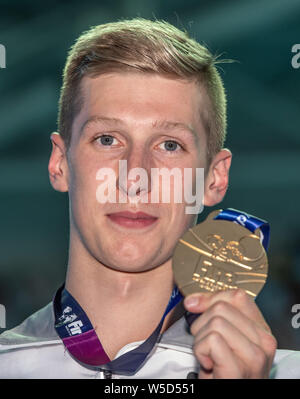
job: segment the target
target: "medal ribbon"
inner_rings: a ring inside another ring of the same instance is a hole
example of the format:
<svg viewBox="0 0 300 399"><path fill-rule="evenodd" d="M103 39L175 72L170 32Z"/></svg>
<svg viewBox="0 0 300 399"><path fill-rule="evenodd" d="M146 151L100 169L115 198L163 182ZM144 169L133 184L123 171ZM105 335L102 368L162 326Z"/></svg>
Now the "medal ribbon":
<svg viewBox="0 0 300 399"><path fill-rule="evenodd" d="M223 210L215 217L215 220L226 220L231 221L237 223L241 225L249 230L254 233L257 228L261 229L260 230L261 236L261 242L267 252L269 242L270 228L268 222L253 216L231 208Z"/></svg>
<svg viewBox="0 0 300 399"><path fill-rule="evenodd" d="M176 286L174 286L172 293L165 311L159 324L148 339L136 348L126 353L111 361L103 348L94 328L91 323L86 314L74 297L65 289L64 285L57 290L53 301L55 318L55 329L62 340L69 353L80 362L86 365L97 366L103 370L108 370L116 374L133 375L140 368L153 348L158 339L164 320L167 315L183 298Z"/></svg>

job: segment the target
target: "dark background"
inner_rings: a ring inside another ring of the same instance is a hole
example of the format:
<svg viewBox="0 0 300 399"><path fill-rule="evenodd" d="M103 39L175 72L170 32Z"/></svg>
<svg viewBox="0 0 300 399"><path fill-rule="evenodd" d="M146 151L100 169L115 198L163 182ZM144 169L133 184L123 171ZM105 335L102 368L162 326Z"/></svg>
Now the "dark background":
<svg viewBox="0 0 300 399"><path fill-rule="evenodd" d="M163 19L188 30L198 41L206 43L213 52L223 53L223 58L233 58L239 62L223 65L221 70L228 96L228 136L226 146L232 150L233 156L229 191L221 206L240 209L269 221L271 226L271 242L269 252L270 274L266 284L257 301L281 348L300 349L300 329L294 329L291 324L293 304L300 303L300 229L299 225L300 165L299 105L300 95L300 70L291 66L292 46L300 41L300 0L197 0L107 1L22 1L0 0L0 43L7 47L7 68L0 70L0 301L6 308L6 327L11 328L50 301L54 292L65 278L68 242L68 196L52 190L48 178L47 165L51 147L49 136L56 128L57 107L62 71L68 49L82 32L93 25L136 16Z"/></svg>

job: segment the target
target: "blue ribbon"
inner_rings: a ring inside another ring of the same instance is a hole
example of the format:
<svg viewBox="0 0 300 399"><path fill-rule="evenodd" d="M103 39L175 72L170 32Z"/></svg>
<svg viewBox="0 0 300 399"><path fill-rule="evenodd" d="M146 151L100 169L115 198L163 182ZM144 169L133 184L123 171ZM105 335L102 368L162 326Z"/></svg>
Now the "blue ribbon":
<svg viewBox="0 0 300 399"><path fill-rule="evenodd" d="M266 251L267 251L269 243L270 229L269 225L266 221L253 216L241 211L230 208L223 210L215 217L215 220L226 220L231 221L237 223L241 225L249 230L254 233L257 228L259 228L261 233L261 241Z"/></svg>

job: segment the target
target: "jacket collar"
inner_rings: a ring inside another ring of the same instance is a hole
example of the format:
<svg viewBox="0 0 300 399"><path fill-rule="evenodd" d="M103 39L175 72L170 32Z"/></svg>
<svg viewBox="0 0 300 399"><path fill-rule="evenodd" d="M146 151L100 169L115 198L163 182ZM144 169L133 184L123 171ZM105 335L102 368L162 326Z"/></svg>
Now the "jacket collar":
<svg viewBox="0 0 300 399"><path fill-rule="evenodd" d="M62 342L54 327L55 321L54 311L52 301L50 303L27 318L19 325L12 329L5 331L0 336L0 347L9 345L10 349L11 347L30 346L62 343ZM192 348L193 338L189 333L189 328L184 316L182 316L159 337L158 344L160 346L177 346L185 348Z"/></svg>

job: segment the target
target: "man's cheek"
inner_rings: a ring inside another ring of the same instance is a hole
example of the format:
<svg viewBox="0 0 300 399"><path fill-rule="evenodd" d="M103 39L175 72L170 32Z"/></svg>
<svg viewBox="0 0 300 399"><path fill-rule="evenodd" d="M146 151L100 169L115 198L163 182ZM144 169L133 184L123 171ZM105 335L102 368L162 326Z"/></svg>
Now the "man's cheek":
<svg viewBox="0 0 300 399"><path fill-rule="evenodd" d="M116 176L114 172L111 168L101 168L96 172L95 197L99 204L104 204L108 202L111 203L117 203L116 180Z"/></svg>

